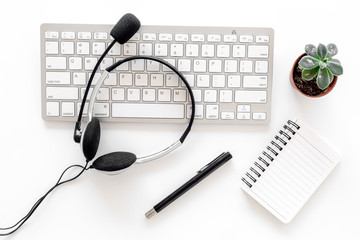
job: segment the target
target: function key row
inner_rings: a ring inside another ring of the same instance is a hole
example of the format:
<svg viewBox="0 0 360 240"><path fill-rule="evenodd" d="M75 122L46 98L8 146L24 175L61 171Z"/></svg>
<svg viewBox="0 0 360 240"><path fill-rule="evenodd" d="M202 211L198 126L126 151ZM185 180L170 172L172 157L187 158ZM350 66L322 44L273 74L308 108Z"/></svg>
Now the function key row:
<svg viewBox="0 0 360 240"><path fill-rule="evenodd" d="M271 38L267 35L254 35L256 36L250 34L246 35L240 35L230 34L226 35L216 34L184 34L180 33L176 34L166 33L158 33L160 34L152 33L137 33L128 41L141 41L139 40L147 41L166 41L187 42L189 41L194 42L219 42L234 43L238 42L245 43L254 43L252 42L261 43L269 43Z"/></svg>
<svg viewBox="0 0 360 240"><path fill-rule="evenodd" d="M195 42L223 42L234 43L238 42L245 43L269 43L271 38L267 35L240 35L230 34L226 35L214 34L186 34L178 33L180 34L162 33L137 33L128 41L138 41L142 40L145 41L165 41L188 42L188 41ZM107 40L109 37L107 32L78 32L66 31L62 32L52 31L45 31L45 39L66 39L70 40L72 39L87 40L91 40L92 38L96 40ZM112 37L109 38L112 39Z"/></svg>

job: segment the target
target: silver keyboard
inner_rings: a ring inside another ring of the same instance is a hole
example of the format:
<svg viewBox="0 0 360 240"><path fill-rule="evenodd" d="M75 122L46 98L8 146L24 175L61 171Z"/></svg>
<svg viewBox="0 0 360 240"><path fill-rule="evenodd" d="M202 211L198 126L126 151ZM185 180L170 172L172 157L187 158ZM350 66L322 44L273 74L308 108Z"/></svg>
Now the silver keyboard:
<svg viewBox="0 0 360 240"><path fill-rule="evenodd" d="M271 105L273 66L274 31L270 28L208 27L152 26L141 26L140 30L124 45L116 43L100 65L100 71L95 75L92 85L96 84L102 70L119 60L129 56L140 55L156 56L169 62L181 71L193 89L196 103L196 111L195 122L209 123L268 124L271 116ZM82 96L85 90L87 81L96 62L112 39L109 33L113 25L62 24L41 24L41 77L42 99L42 116L44 120L75 121L80 107ZM190 107L188 94L180 79L169 69L151 61L136 60L120 66L108 76L98 93L94 113L103 121L128 122L188 122ZM87 115L87 105L83 114Z"/></svg>

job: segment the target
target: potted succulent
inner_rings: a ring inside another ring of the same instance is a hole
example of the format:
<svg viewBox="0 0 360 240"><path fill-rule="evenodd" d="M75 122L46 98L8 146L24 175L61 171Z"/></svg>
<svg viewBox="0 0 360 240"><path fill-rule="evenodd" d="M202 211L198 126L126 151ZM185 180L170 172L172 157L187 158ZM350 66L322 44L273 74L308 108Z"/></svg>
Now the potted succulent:
<svg viewBox="0 0 360 240"><path fill-rule="evenodd" d="M302 94L309 97L320 97L329 93L334 87L337 81L337 77L343 73L343 68L339 60L331 58L339 52L335 44L329 44L326 46L320 43L317 48L311 44L305 45L305 53L298 57L293 66L291 71L290 78L292 85Z"/></svg>

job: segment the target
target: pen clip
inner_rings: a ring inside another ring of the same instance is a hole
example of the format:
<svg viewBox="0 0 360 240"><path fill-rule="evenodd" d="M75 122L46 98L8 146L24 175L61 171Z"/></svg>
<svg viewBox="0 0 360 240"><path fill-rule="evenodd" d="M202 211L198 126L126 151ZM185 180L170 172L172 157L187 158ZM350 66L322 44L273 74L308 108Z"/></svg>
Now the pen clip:
<svg viewBox="0 0 360 240"><path fill-rule="evenodd" d="M219 156L207 164L199 170L197 171L197 175L198 174L207 168L215 162L222 158L224 156L225 152L223 153Z"/></svg>

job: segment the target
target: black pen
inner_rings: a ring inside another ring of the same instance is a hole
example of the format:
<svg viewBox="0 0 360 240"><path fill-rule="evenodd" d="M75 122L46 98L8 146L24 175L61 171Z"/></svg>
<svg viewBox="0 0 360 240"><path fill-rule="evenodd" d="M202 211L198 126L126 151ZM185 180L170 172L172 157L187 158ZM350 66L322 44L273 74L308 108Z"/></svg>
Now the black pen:
<svg viewBox="0 0 360 240"><path fill-rule="evenodd" d="M168 196L163 200L156 205L144 215L149 219L157 213L158 213L166 207L171 203L182 195L198 183L200 182L209 175L221 166L226 162L232 158L232 155L228 152L224 152L212 161L199 170L196 175Z"/></svg>

